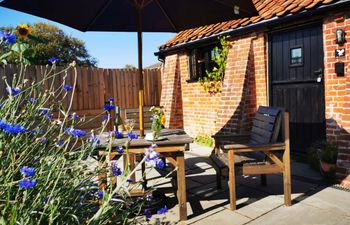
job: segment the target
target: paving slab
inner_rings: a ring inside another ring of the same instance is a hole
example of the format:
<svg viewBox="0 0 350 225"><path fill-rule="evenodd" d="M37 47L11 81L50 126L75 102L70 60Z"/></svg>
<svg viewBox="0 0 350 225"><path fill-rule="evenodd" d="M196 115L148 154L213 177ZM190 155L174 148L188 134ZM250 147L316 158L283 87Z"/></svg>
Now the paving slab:
<svg viewBox="0 0 350 225"><path fill-rule="evenodd" d="M278 174L268 174L267 177L267 185L265 186L261 185L260 180L260 176L237 176L236 179L236 183L253 188L257 189L257 190L269 193L269 194L278 196L283 197L284 192L283 191L283 176ZM295 179L292 178L291 185L292 195L292 199L294 199L302 195L306 192L317 187L319 185L318 184L306 182Z"/></svg>
<svg viewBox="0 0 350 225"><path fill-rule="evenodd" d="M350 217L348 217L336 210L332 210L328 208L324 208L322 209L312 206L301 203L299 203L289 207L282 206L246 224L253 225L272 225L270 224L279 225L296 225L294 224L303 225L311 225L309 224L318 225L349 225Z"/></svg>
<svg viewBox="0 0 350 225"><path fill-rule="evenodd" d="M150 223L155 225L156 220L160 218L161 224L193 224L199 221L204 220L212 215L225 210L225 208L218 206L214 206L209 202L205 200L202 200L192 195L188 196L187 208L188 214L188 221L179 222L179 212L177 202L175 195L170 195L172 196L167 196L167 205L169 209L165 216L163 215L154 215Z"/></svg>
<svg viewBox="0 0 350 225"><path fill-rule="evenodd" d="M345 216L350 217L350 192L342 190L339 190L331 187L327 187L327 188L321 190L312 195L309 196L302 201L301 202L302 204L314 207L321 210L327 210L337 212L337 214L341 214ZM349 223L347 224L350 224L350 219L349 217Z"/></svg>
<svg viewBox="0 0 350 225"><path fill-rule="evenodd" d="M250 221L250 219L244 216L237 213L235 213L229 210L225 209L207 217L194 223L190 223L188 224L199 225L208 225L219 224L223 225L224 224L237 225L241 225L245 224Z"/></svg>

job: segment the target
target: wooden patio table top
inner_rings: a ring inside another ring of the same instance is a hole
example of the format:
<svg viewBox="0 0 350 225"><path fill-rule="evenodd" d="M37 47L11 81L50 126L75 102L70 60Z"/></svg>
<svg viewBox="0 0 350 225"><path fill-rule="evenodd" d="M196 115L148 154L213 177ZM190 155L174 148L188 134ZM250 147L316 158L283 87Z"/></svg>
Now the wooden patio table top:
<svg viewBox="0 0 350 225"><path fill-rule="evenodd" d="M164 147L179 146L188 144L193 142L193 139L182 130L180 129L163 129L160 134L160 139L158 140L152 141L144 139L144 137L140 137L131 141L129 146L129 150L133 153L144 153L144 149L140 152L134 150L140 148L145 148L149 147L153 144L155 144L159 147ZM108 134L109 133L105 132L101 134L103 135L98 135L98 139L100 140L100 145L96 147L97 150L106 149L108 144ZM113 147L118 146L125 146L128 139L126 135L127 134L123 134L123 138L114 138L112 145ZM178 151L182 151L187 150L179 147ZM136 130L135 134L139 134ZM157 147L155 150L157 151ZM170 150L173 151L175 150Z"/></svg>

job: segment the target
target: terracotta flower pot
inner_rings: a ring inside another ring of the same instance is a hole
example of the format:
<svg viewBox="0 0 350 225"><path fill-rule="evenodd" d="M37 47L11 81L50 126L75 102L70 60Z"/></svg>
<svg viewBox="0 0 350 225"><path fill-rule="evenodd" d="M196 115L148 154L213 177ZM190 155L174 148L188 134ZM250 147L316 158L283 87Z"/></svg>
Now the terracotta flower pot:
<svg viewBox="0 0 350 225"><path fill-rule="evenodd" d="M328 172L332 170L335 170L336 168L336 164L332 164L324 162L320 160L320 166L323 172Z"/></svg>

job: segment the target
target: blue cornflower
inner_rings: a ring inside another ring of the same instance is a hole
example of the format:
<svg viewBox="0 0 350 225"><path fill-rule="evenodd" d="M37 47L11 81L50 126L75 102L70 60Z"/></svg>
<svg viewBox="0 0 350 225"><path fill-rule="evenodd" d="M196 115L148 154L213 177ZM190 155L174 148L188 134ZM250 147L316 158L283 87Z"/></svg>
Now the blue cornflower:
<svg viewBox="0 0 350 225"><path fill-rule="evenodd" d="M123 136L122 132L117 131L113 132L115 133L115 137L118 138L122 138Z"/></svg>
<svg viewBox="0 0 350 225"><path fill-rule="evenodd" d="M73 87L69 85L64 85L63 89L67 91L69 91L73 90Z"/></svg>
<svg viewBox="0 0 350 225"><path fill-rule="evenodd" d="M64 145L64 141L62 140L58 140L60 141L56 141L58 142L56 143L58 147L59 147L63 145Z"/></svg>
<svg viewBox="0 0 350 225"><path fill-rule="evenodd" d="M49 113L50 109L48 108L39 108L39 112L43 114L43 115L47 115Z"/></svg>
<svg viewBox="0 0 350 225"><path fill-rule="evenodd" d="M104 121L107 121L108 120L108 116L104 115L103 118ZM112 117L109 117L109 120L112 120Z"/></svg>
<svg viewBox="0 0 350 225"><path fill-rule="evenodd" d="M7 123L6 123L0 119L0 129L5 129L7 125Z"/></svg>
<svg viewBox="0 0 350 225"><path fill-rule="evenodd" d="M153 160L155 161L158 160L158 155L159 155L155 150L156 145L152 145L151 147L145 149L145 152L147 156L146 158L146 162L149 162Z"/></svg>
<svg viewBox="0 0 350 225"><path fill-rule="evenodd" d="M158 169L163 169L165 165L163 160L158 158L159 159L155 160L155 163Z"/></svg>
<svg viewBox="0 0 350 225"><path fill-rule="evenodd" d="M36 100L35 99L31 97L30 99L29 97L29 102L33 104L37 103L36 102Z"/></svg>
<svg viewBox="0 0 350 225"><path fill-rule="evenodd" d="M20 134L25 132L27 130L23 127L25 126L17 125L15 125L7 124L4 130L5 133L14 134Z"/></svg>
<svg viewBox="0 0 350 225"><path fill-rule="evenodd" d="M137 139L138 139L138 135L131 132L128 133L128 137L130 140Z"/></svg>
<svg viewBox="0 0 350 225"><path fill-rule="evenodd" d="M103 191L98 191L97 194L99 199L102 199L104 195Z"/></svg>
<svg viewBox="0 0 350 225"><path fill-rule="evenodd" d="M115 100L113 99L115 98L111 97L107 99L109 100L107 101L113 102Z"/></svg>
<svg viewBox="0 0 350 225"><path fill-rule="evenodd" d="M153 216L152 215L149 209L145 209L144 211L144 215L145 215L147 219L149 219Z"/></svg>
<svg viewBox="0 0 350 225"><path fill-rule="evenodd" d="M58 62L60 60L58 58L52 57L47 60L53 64Z"/></svg>
<svg viewBox="0 0 350 225"><path fill-rule="evenodd" d="M82 130L70 128L66 128L65 131L68 135L70 135L74 137L84 137L86 136L86 132Z"/></svg>
<svg viewBox="0 0 350 225"><path fill-rule="evenodd" d="M0 38L4 38L6 42L6 43L10 44L14 44L16 41L16 35L12 33L2 30L0 32Z"/></svg>
<svg viewBox="0 0 350 225"><path fill-rule="evenodd" d="M37 183L36 180L24 179L20 181L19 182L19 187L23 189L33 188L36 184Z"/></svg>
<svg viewBox="0 0 350 225"><path fill-rule="evenodd" d="M164 214L167 212L168 212L168 210L167 206L164 206L164 207L158 210L157 211L158 216L159 215Z"/></svg>
<svg viewBox="0 0 350 225"><path fill-rule="evenodd" d="M99 145L100 144L100 140L98 139L96 135L92 134L91 133L87 141L93 145Z"/></svg>
<svg viewBox="0 0 350 225"><path fill-rule="evenodd" d="M114 161L113 163L112 161L111 166L111 167L113 175L118 176L122 175L122 171L121 170Z"/></svg>
<svg viewBox="0 0 350 225"><path fill-rule="evenodd" d="M129 183L133 183L135 181L131 179L127 179L128 184Z"/></svg>
<svg viewBox="0 0 350 225"><path fill-rule="evenodd" d="M108 104L110 105L105 105L104 108L104 110L109 111L113 110L115 107L113 104Z"/></svg>
<svg viewBox="0 0 350 225"><path fill-rule="evenodd" d="M53 114L50 114L46 115L47 118L50 122L53 118Z"/></svg>
<svg viewBox="0 0 350 225"><path fill-rule="evenodd" d="M35 174L35 168L30 167L26 166L23 166L20 170L21 174L26 177L33 177Z"/></svg>
<svg viewBox="0 0 350 225"><path fill-rule="evenodd" d="M42 137L41 140L42 143L44 143L48 140L44 137Z"/></svg>
<svg viewBox="0 0 350 225"><path fill-rule="evenodd" d="M13 88L9 86L7 86L6 89L9 94L14 96L20 93L22 91L18 88Z"/></svg>
<svg viewBox="0 0 350 225"><path fill-rule="evenodd" d="M122 146L118 146L117 145L116 150L119 154L123 154L124 152L124 148Z"/></svg>
<svg viewBox="0 0 350 225"><path fill-rule="evenodd" d="M6 40L7 43L10 44L14 44L16 41L16 35L14 34L8 34Z"/></svg>
<svg viewBox="0 0 350 225"><path fill-rule="evenodd" d="M78 114L74 113L70 115L69 114L69 118L73 120L79 120L80 118L80 116Z"/></svg>

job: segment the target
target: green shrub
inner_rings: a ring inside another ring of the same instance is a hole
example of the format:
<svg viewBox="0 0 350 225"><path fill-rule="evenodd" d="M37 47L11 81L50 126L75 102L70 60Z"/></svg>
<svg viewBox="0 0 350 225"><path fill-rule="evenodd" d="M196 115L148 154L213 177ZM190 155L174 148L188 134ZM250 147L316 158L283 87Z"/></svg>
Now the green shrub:
<svg viewBox="0 0 350 225"><path fill-rule="evenodd" d="M194 141L199 144L204 146L213 147L214 143L214 141L212 137L205 135L202 135L195 137Z"/></svg>
<svg viewBox="0 0 350 225"><path fill-rule="evenodd" d="M336 163L337 159L338 151L337 146L327 141L325 141L322 146L321 148L320 155L320 160L327 163L334 164Z"/></svg>

